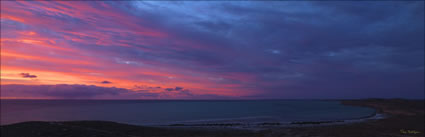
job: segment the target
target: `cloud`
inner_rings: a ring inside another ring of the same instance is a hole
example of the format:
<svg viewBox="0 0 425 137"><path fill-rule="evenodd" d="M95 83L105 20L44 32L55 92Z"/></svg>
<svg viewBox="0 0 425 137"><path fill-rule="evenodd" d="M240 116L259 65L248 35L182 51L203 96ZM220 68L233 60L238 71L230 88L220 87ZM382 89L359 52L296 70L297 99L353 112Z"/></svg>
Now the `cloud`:
<svg viewBox="0 0 425 137"><path fill-rule="evenodd" d="M166 88L163 90L170 91L174 91L174 89L172 88Z"/></svg>
<svg viewBox="0 0 425 137"><path fill-rule="evenodd" d="M133 89L137 90L146 89L153 90L157 89L161 89L161 87L159 86L154 86L140 85L134 85L134 88Z"/></svg>
<svg viewBox="0 0 425 137"><path fill-rule="evenodd" d="M183 87L175 87L174 91L175 89L175 91L179 91L183 89Z"/></svg>
<svg viewBox="0 0 425 137"><path fill-rule="evenodd" d="M176 87L174 88L166 88L163 90L168 91L179 91L183 90L183 87Z"/></svg>
<svg viewBox="0 0 425 137"><path fill-rule="evenodd" d="M282 52L279 50L271 49L267 49L266 52L268 52L272 54L280 54Z"/></svg>
<svg viewBox="0 0 425 137"><path fill-rule="evenodd" d="M30 75L30 73L20 73L20 75L24 78L37 78L37 76L35 75Z"/></svg>
<svg viewBox="0 0 425 137"><path fill-rule="evenodd" d="M105 84L109 84L113 82L108 81L103 81L100 83Z"/></svg>
<svg viewBox="0 0 425 137"><path fill-rule="evenodd" d="M360 93L380 96L418 96L423 95L424 47L424 1L392 2L340 2L336 1L322 2L307 1L299 2L284 1L268 2L253 1L241 2L171 2L159 1L145 2L125 1L118 4L114 2L55 2L43 3L19 1L20 2L4 2L2 10L2 46L2 73L13 72L16 77L16 71L25 72L32 69L45 72L39 76L23 73L18 78L37 78L38 82L56 84L63 82L89 84L83 82L95 80L109 86L122 86L138 94L120 92L122 97L140 97L145 96L158 97L191 95L195 98L206 94L213 95L245 96L255 95L259 97L302 97L321 94L322 97L349 94L357 97ZM45 74L64 73L71 79L44 77ZM165 87L171 83L182 83L185 87ZM93 97L104 96L114 96L114 94L95 94L89 91ZM133 83L153 84L140 87L132 87ZM400 87L404 87L415 94L404 94ZM376 84L366 84L371 78L382 83ZM106 78L114 82L100 82ZM9 83L22 83L10 79ZM368 91L358 87L368 87ZM406 82L398 80L403 77ZM164 88L153 88L161 85ZM207 12L202 9L212 9Z"/></svg>
<svg viewBox="0 0 425 137"><path fill-rule="evenodd" d="M186 89L187 90L180 90L182 91L178 90L181 91L179 93L180 95L189 96L194 96L194 94L190 91Z"/></svg>

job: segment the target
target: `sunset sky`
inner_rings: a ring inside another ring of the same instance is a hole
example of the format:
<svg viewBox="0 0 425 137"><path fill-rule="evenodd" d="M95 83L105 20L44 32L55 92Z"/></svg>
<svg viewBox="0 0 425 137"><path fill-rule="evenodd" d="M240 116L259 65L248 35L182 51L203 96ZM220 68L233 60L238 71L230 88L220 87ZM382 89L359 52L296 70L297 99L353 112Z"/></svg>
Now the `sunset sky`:
<svg viewBox="0 0 425 137"><path fill-rule="evenodd" d="M424 98L424 1L397 2L393 1L361 2L327 2L305 1L262 2L258 1L209 2L183 1L176 2L158 1L69 1L65 2L53 1L1 1L1 98L44 99L298 99L321 98L368 98L372 97L395 98Z"/></svg>

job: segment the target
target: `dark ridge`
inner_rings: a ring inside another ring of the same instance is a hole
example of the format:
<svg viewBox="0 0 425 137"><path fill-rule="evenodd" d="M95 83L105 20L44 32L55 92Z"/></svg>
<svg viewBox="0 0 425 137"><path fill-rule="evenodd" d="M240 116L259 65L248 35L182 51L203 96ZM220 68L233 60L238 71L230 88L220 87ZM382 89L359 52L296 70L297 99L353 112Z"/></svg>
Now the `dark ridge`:
<svg viewBox="0 0 425 137"><path fill-rule="evenodd" d="M221 136L226 137L254 137L259 136L260 133L258 133L246 130L238 130L234 129L222 130L203 130L187 128L167 128L151 127L131 125L105 121L80 121L58 122L44 122L34 121L32 122L24 122L10 125L0 126L1 133L1 137L202 137L206 135L213 137L217 137ZM224 124L220 126L229 126L233 124Z"/></svg>

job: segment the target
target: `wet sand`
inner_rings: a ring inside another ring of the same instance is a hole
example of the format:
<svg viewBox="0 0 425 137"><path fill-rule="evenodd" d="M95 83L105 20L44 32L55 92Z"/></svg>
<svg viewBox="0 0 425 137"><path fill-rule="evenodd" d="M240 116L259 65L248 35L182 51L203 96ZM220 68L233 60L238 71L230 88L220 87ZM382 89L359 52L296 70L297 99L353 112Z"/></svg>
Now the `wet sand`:
<svg viewBox="0 0 425 137"><path fill-rule="evenodd" d="M290 123L285 125L281 123L258 123L254 126L248 126L251 128L241 128L241 123L214 124L195 125L173 125L157 127L151 127L131 125L104 121L81 121L59 122L26 122L3 126L1 128L1 137L219 137L309 137L398 137L424 137L424 100L384 99L367 99L365 100L342 100L341 104L348 105L370 107L376 109L378 116L385 116L385 118L375 118L377 115L365 118L360 121L351 122L347 121L307 121Z"/></svg>

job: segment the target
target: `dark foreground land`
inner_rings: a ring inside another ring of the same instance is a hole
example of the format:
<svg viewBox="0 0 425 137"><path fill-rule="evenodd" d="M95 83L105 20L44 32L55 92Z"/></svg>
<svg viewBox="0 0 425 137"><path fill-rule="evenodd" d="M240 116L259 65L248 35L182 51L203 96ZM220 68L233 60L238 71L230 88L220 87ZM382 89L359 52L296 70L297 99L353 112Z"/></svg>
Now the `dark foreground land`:
<svg viewBox="0 0 425 137"><path fill-rule="evenodd" d="M165 128L136 126L111 122L97 121L54 122L27 122L3 126L0 127L1 131L1 137L424 137L424 100L380 99L368 99L366 100L346 100L342 101L343 104L348 105L363 106L375 108L380 113L387 115L388 117L384 119L371 120L364 122L339 125L308 126L302 127L280 127L278 126L261 130L240 130L229 128L172 128L174 127ZM322 123L309 122L304 123L297 123L295 124L319 125ZM233 126L231 125L220 125L223 126Z"/></svg>

